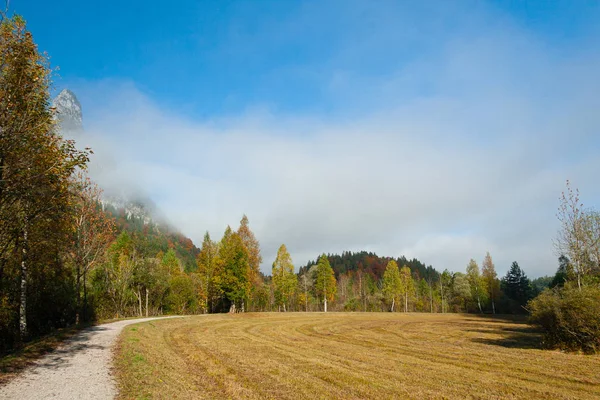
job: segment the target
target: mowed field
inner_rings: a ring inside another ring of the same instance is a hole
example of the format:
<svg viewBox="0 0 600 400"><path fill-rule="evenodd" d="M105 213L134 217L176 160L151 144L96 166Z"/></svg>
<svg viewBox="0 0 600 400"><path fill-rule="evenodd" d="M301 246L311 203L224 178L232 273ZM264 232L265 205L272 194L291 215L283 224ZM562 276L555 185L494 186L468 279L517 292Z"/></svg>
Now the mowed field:
<svg viewBox="0 0 600 400"><path fill-rule="evenodd" d="M539 336L522 320L450 314L352 313L249 313L232 315L210 315L150 322L127 327L121 336L116 351L116 372L122 398L193 399L346 399L451 398L600 399L600 357L539 350Z"/></svg>

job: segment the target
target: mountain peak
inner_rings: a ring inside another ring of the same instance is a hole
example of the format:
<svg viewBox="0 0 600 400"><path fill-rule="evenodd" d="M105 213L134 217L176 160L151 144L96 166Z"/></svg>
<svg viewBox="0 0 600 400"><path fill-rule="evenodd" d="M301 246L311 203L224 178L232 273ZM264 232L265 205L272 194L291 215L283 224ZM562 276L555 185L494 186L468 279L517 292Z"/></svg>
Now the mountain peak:
<svg viewBox="0 0 600 400"><path fill-rule="evenodd" d="M64 133L80 133L83 131L82 116L82 110L81 105L76 96L70 89L63 89L53 101L53 106L56 110L56 118L58 122L60 131Z"/></svg>

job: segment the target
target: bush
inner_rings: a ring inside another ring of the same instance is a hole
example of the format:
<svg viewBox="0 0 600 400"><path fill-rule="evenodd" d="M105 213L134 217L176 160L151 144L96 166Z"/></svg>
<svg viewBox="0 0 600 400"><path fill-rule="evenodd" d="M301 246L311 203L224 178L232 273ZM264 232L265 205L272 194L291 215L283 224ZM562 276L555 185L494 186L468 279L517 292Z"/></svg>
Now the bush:
<svg viewBox="0 0 600 400"><path fill-rule="evenodd" d="M532 323L541 327L544 332L543 346L549 348L556 348L573 351L582 351L587 354L600 352L600 289L596 287L582 287L580 291L577 287L566 286L563 288L547 289L528 304L531 314L530 319Z"/></svg>

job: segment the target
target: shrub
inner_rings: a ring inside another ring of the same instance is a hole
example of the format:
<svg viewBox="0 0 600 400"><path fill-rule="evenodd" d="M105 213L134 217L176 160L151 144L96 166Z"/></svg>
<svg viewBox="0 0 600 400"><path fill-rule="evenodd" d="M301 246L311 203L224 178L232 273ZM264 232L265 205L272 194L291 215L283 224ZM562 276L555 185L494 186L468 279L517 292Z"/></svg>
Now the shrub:
<svg viewBox="0 0 600 400"><path fill-rule="evenodd" d="M532 323L541 327L544 333L543 343L544 347L575 351L582 351L589 354L600 352L600 287L582 287L580 291L577 287L566 286L562 288L547 289L528 304L531 314L530 319Z"/></svg>

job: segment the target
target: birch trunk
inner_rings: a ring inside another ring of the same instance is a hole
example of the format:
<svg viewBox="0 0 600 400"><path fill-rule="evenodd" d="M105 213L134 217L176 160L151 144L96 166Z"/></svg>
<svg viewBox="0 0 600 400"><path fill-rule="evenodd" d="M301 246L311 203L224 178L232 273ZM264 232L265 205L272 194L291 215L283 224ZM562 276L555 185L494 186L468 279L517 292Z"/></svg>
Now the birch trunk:
<svg viewBox="0 0 600 400"><path fill-rule="evenodd" d="M22 253L21 268L20 297L20 320L19 318L20 336L21 340L26 339L28 334L27 325L27 287L28 267L27 263L28 251L28 233L27 218L25 218L25 227L23 231L23 242Z"/></svg>

